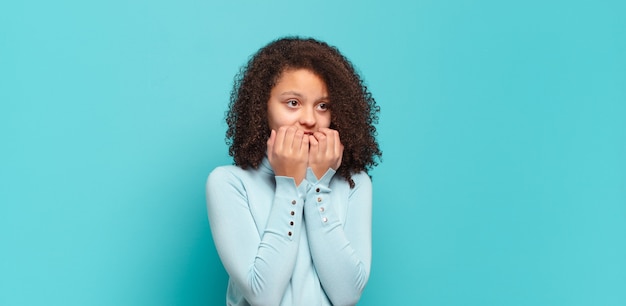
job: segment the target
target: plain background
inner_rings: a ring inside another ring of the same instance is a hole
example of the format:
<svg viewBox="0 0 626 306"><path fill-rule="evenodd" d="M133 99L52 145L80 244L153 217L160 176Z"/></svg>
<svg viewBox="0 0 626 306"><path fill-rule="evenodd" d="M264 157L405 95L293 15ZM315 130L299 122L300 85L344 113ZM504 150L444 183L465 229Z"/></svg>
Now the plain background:
<svg viewBox="0 0 626 306"><path fill-rule="evenodd" d="M379 138L384 153L383 162L374 170L373 271L360 305L626 305L626 17L626 1L368 1L334 2L157 0L35 1L3 1L0 8L0 305L224 305L227 278L213 244L206 215L204 188L206 176L216 166L231 163L224 140L224 116L234 75L254 51L277 37L288 35L312 36L337 46L359 69L381 107Z"/></svg>

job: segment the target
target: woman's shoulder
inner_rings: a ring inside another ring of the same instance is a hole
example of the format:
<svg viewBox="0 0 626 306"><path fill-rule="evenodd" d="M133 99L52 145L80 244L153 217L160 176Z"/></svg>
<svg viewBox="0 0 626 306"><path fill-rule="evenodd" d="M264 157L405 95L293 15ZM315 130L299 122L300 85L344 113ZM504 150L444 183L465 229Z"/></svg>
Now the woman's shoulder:
<svg viewBox="0 0 626 306"><path fill-rule="evenodd" d="M371 182L371 178L368 173L364 171L359 171L361 172L353 173L352 172L352 177L356 184L357 179L359 181L362 181Z"/></svg>
<svg viewBox="0 0 626 306"><path fill-rule="evenodd" d="M233 177L239 177L243 176L250 175L251 169L243 169L240 167L236 165L223 165L215 167L211 172L210 171L209 177L218 177L224 179L224 178Z"/></svg>
<svg viewBox="0 0 626 306"><path fill-rule="evenodd" d="M209 173L207 184L215 184L219 185L224 184L240 183L252 180L259 179L259 173L258 169L244 169L238 166L234 165L223 165L215 168Z"/></svg>
<svg viewBox="0 0 626 306"><path fill-rule="evenodd" d="M245 170L235 165L223 165L215 167L212 171L211 171L209 175L220 175L229 174L231 173L236 174L243 173Z"/></svg>
<svg viewBox="0 0 626 306"><path fill-rule="evenodd" d="M226 183L231 183L236 181L240 181L243 175L245 175L245 171L239 167L234 165L222 165L224 166L219 166L215 168L209 173L207 181L207 185L220 185Z"/></svg>
<svg viewBox="0 0 626 306"><path fill-rule="evenodd" d="M217 205L220 201L215 199L221 196L229 196L238 195L245 196L246 185L245 170L235 165L225 165L223 166L219 166L213 169L208 176L205 187L209 206L211 204Z"/></svg>
<svg viewBox="0 0 626 306"><path fill-rule="evenodd" d="M345 188L351 192L364 188L371 189L372 185L371 177L364 170L360 172L352 173L351 178L354 183L354 188L350 188L348 181L344 178L336 174L333 180L335 186L345 186Z"/></svg>
<svg viewBox="0 0 626 306"><path fill-rule="evenodd" d="M354 173L352 175L352 180L354 181L355 185L355 189L359 188L363 188L363 187L371 189L372 187L372 183L370 175L366 172L364 171L360 171L362 172Z"/></svg>

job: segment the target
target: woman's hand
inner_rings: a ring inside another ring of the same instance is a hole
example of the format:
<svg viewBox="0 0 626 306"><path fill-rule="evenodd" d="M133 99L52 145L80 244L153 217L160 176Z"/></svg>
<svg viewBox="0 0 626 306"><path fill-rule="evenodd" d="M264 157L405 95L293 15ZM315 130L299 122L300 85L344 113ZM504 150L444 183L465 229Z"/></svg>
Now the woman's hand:
<svg viewBox="0 0 626 306"><path fill-rule="evenodd" d="M308 136L310 144L308 163L308 166L311 167L316 177L319 179L331 168L336 171L341 164L343 151L344 147L340 140L338 131L327 128L321 128L312 135Z"/></svg>
<svg viewBox="0 0 626 306"><path fill-rule="evenodd" d="M308 160L309 150L309 136L305 137L304 131L294 126L283 126L278 129L278 131L272 130L270 137L267 142L267 156L276 176L285 176L294 178L296 185L299 185L305 177Z"/></svg>

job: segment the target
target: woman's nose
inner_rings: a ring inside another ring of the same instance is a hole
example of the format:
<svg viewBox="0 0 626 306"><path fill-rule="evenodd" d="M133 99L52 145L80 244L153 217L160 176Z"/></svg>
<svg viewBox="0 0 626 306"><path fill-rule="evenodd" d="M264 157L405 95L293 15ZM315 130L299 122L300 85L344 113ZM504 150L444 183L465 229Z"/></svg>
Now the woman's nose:
<svg viewBox="0 0 626 306"><path fill-rule="evenodd" d="M303 109L303 110L300 117L300 124L304 126L310 127L315 125L316 120L315 118L315 114L314 110L310 109Z"/></svg>

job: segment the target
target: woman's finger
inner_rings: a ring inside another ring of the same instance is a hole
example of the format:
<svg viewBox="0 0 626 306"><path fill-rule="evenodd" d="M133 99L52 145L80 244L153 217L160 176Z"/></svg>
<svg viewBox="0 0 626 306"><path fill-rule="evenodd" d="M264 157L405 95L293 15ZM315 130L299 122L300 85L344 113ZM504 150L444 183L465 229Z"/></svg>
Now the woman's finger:
<svg viewBox="0 0 626 306"><path fill-rule="evenodd" d="M304 136L304 131L300 129L297 129L294 134L291 150L294 153L298 154L300 153L303 140Z"/></svg>
<svg viewBox="0 0 626 306"><path fill-rule="evenodd" d="M284 127L280 127L276 132L276 136L275 141L273 147L273 152L282 152L284 149L285 136L286 130Z"/></svg>
<svg viewBox="0 0 626 306"><path fill-rule="evenodd" d="M317 139L316 139L314 135L308 135L310 147L309 145L309 155L315 155L318 153L319 147L319 143Z"/></svg>
<svg viewBox="0 0 626 306"><path fill-rule="evenodd" d="M293 150L293 146L295 135L295 134L297 130L294 126L288 126L290 127L285 127L286 131L285 132L285 136L283 146L284 144L283 150L284 148L285 153L291 153L295 150Z"/></svg>
<svg viewBox="0 0 626 306"><path fill-rule="evenodd" d="M326 155L332 158L336 157L336 152L335 148L336 142L336 132L333 130L329 129L325 129L324 132L326 136L327 148Z"/></svg>
<svg viewBox="0 0 626 306"><path fill-rule="evenodd" d="M317 141L318 142L317 153L325 154L327 149L327 138L325 134L319 131L318 131L313 134Z"/></svg>
<svg viewBox="0 0 626 306"><path fill-rule="evenodd" d="M309 148L310 136L303 133L302 141L301 143L300 150L300 154L303 155L307 155L307 159L308 161Z"/></svg>
<svg viewBox="0 0 626 306"><path fill-rule="evenodd" d="M267 142L267 152L266 152L268 156L269 157L273 151L273 147L276 139L276 131L272 129L270 133L270 136Z"/></svg>
<svg viewBox="0 0 626 306"><path fill-rule="evenodd" d="M343 145L341 142L339 133L336 131L334 131L334 151L335 155L341 157L343 152Z"/></svg>

